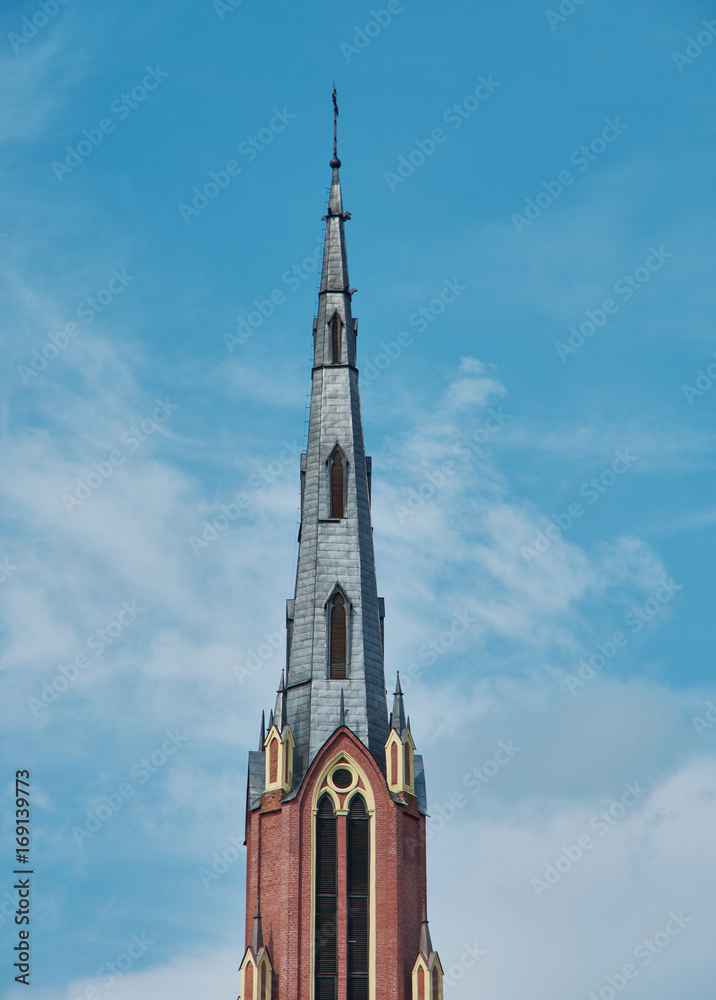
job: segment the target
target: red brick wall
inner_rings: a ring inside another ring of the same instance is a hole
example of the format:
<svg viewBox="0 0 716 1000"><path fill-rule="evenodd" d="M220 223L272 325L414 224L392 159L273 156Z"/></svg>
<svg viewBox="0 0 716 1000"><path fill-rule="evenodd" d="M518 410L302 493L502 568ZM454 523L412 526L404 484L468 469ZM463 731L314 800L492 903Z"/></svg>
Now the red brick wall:
<svg viewBox="0 0 716 1000"><path fill-rule="evenodd" d="M341 749L351 756L367 775L375 801L375 846L377 946L377 1000L411 1000L410 974L418 952L422 903L426 893L425 818L419 814L416 799L406 795L404 805L395 802L373 757L349 730L341 727L316 756L296 798L282 804L276 794L265 795L261 809L250 813L247 843L247 908L246 945L249 941L259 884L264 936L276 972L274 1000L308 1000L310 993L310 960L313 931L311 924L311 834L313 793L322 769ZM339 886L345 887L345 817L339 817ZM346 915L339 912L339 961L345 965ZM339 1000L345 1000L345 987L339 990Z"/></svg>

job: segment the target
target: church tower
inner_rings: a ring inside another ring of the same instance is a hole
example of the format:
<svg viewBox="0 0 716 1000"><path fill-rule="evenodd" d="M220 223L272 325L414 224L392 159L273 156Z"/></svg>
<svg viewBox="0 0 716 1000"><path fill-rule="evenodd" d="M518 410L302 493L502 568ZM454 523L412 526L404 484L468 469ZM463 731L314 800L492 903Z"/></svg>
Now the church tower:
<svg viewBox="0 0 716 1000"><path fill-rule="evenodd" d="M357 320L353 317L347 261L344 213L335 138L336 99L334 90L334 150L317 318L313 325L314 356L307 451L301 456L301 520L295 594L286 607L287 659L267 728L263 721L258 749L249 754L246 830L247 861L246 950L241 966L241 1000L442 1000L442 968L431 943L426 914L426 797L422 758L416 753L398 676L390 717L386 698L383 646L384 604L377 591L370 510L371 464L363 442L356 356Z"/></svg>

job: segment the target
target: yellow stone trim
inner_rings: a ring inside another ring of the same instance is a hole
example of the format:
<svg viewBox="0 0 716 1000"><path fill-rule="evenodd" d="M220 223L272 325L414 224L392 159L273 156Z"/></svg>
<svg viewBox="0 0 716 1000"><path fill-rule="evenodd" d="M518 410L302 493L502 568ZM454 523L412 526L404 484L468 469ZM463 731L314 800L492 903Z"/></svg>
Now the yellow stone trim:
<svg viewBox="0 0 716 1000"><path fill-rule="evenodd" d="M279 730L275 724L270 729L264 741L265 755L265 791L282 790L286 792L290 790L293 778L293 764L295 743L290 726L286 726L284 735ZM270 780L270 745L274 739L277 743L277 774L275 782Z"/></svg>
<svg viewBox="0 0 716 1000"><path fill-rule="evenodd" d="M444 974L438 954L433 952L429 965L426 961L423 955L419 953L414 964L411 976L412 984L412 1000L418 1000L418 971L421 967L424 971L426 987L425 986L424 1000L443 1000L443 978ZM438 996L434 995L432 974L434 968L437 968L439 973L439 979Z"/></svg>
<svg viewBox="0 0 716 1000"><path fill-rule="evenodd" d="M415 745L410 730L405 730L405 740L392 728L385 746L388 777L388 785L391 791L396 793L405 792L415 796L415 787L414 783L415 771L414 753ZM397 756L398 772L397 777L392 773L391 748L394 743L397 747ZM405 746L409 746L410 766L410 783L405 781Z"/></svg>

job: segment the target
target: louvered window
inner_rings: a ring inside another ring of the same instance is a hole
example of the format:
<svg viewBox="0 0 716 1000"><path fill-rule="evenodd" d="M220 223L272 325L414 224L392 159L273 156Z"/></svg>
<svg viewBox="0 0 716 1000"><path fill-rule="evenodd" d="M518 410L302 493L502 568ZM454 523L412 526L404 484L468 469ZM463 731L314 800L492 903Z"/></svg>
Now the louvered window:
<svg viewBox="0 0 716 1000"><path fill-rule="evenodd" d="M332 364L338 364L341 362L341 323L337 314L333 316L332 327Z"/></svg>
<svg viewBox="0 0 716 1000"><path fill-rule="evenodd" d="M261 965L260 986L259 1000L267 1000L267 993L266 970L266 964L264 961Z"/></svg>
<svg viewBox="0 0 716 1000"><path fill-rule="evenodd" d="M407 742L404 746L404 764L405 786L411 786L411 755L410 746Z"/></svg>
<svg viewBox="0 0 716 1000"><path fill-rule="evenodd" d="M432 972L432 996L433 1000L440 1000L440 974L437 965L434 965Z"/></svg>
<svg viewBox="0 0 716 1000"><path fill-rule="evenodd" d="M369 934L370 829L370 821L363 798L357 795L352 801L347 822L347 889L348 937L347 1000L368 1000Z"/></svg>
<svg viewBox="0 0 716 1000"><path fill-rule="evenodd" d="M425 1000L425 977L423 967L419 967L417 975L418 985L418 1000Z"/></svg>
<svg viewBox="0 0 716 1000"><path fill-rule="evenodd" d="M391 780L393 784L397 784L398 780L398 750L397 745L394 741L391 745Z"/></svg>
<svg viewBox="0 0 716 1000"><path fill-rule="evenodd" d="M345 515L345 491L344 474L345 468L342 454L337 448L331 459L330 468L331 508L331 518L343 518Z"/></svg>
<svg viewBox="0 0 716 1000"><path fill-rule="evenodd" d="M316 822L316 872L315 963L315 1000L337 1000L337 950L336 946L337 924L337 846L336 821L331 800L327 795L320 800Z"/></svg>
<svg viewBox="0 0 716 1000"><path fill-rule="evenodd" d="M330 648L329 652L330 670L330 678L335 679L346 679L347 653L347 612L345 599L340 593L336 593L331 602L329 627L330 635Z"/></svg>
<svg viewBox="0 0 716 1000"><path fill-rule="evenodd" d="M269 753L269 779L271 784L276 783L278 774L278 741L274 739L270 742Z"/></svg>

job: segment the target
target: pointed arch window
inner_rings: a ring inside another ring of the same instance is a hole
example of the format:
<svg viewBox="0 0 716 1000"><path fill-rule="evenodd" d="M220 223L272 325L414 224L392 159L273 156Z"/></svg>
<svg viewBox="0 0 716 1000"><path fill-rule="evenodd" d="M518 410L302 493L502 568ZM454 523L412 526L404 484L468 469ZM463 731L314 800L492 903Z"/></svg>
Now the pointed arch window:
<svg viewBox="0 0 716 1000"><path fill-rule="evenodd" d="M247 963L245 975L245 988L246 1000L254 1000L253 995L253 966L251 962Z"/></svg>
<svg viewBox="0 0 716 1000"><path fill-rule="evenodd" d="M332 364L341 364L341 322L338 313L335 313L331 325L331 349L332 347L331 360Z"/></svg>
<svg viewBox="0 0 716 1000"><path fill-rule="evenodd" d="M407 741L404 745L404 780L406 786L412 786L411 775L411 750L410 745Z"/></svg>
<svg viewBox="0 0 716 1000"><path fill-rule="evenodd" d="M347 1000L368 1000L369 938L370 835L370 820L363 797L357 794L352 800L347 821L347 903L348 919L347 982Z"/></svg>
<svg viewBox="0 0 716 1000"><path fill-rule="evenodd" d="M330 488L330 518L345 518L345 479L346 463L340 448L336 447L329 460Z"/></svg>
<svg viewBox="0 0 716 1000"><path fill-rule="evenodd" d="M337 1000L337 977L338 973L337 950L337 839L336 818L330 796L324 795L319 802L316 819L315 949L315 1000Z"/></svg>
<svg viewBox="0 0 716 1000"><path fill-rule="evenodd" d="M347 675L347 645L348 607L345 599L341 593L337 592L330 602L329 621L329 675L331 679L345 679Z"/></svg>
<svg viewBox="0 0 716 1000"><path fill-rule="evenodd" d="M438 966L435 964L432 971L432 1000L441 1000L441 979Z"/></svg>
<svg viewBox="0 0 716 1000"><path fill-rule="evenodd" d="M269 745L269 768L270 782L274 784L277 780L278 772L278 741L274 738Z"/></svg>

